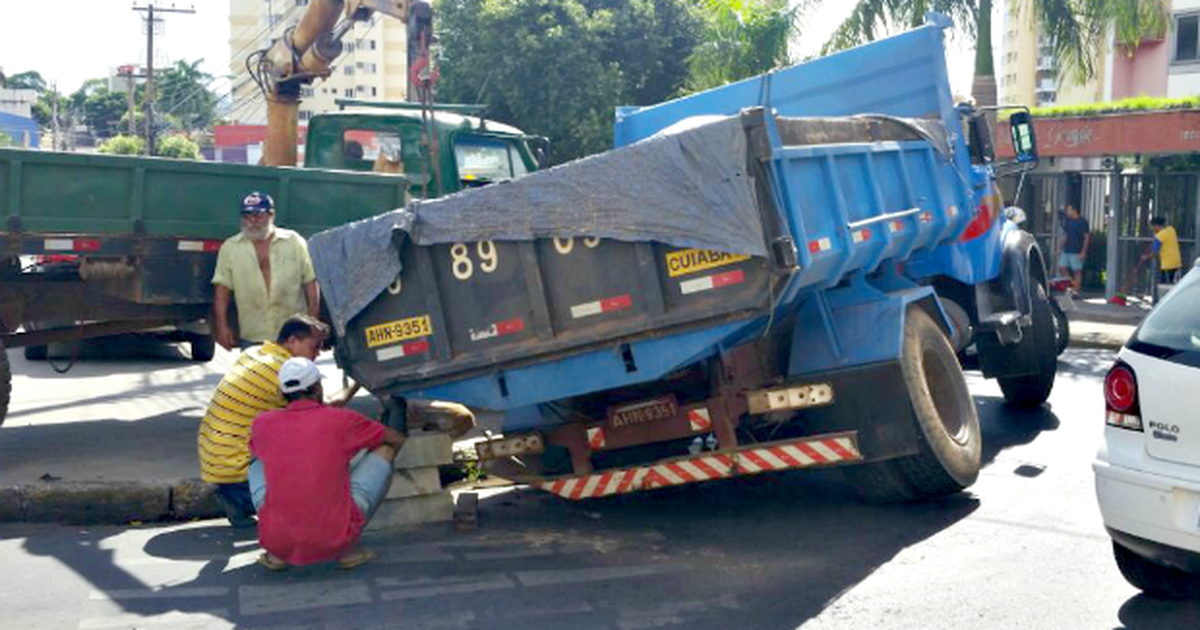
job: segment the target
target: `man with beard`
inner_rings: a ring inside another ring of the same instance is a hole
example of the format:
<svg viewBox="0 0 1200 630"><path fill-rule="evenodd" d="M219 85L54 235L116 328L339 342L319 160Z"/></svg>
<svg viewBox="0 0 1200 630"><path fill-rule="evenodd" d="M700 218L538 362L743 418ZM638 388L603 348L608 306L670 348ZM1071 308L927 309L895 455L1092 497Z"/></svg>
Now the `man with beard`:
<svg viewBox="0 0 1200 630"><path fill-rule="evenodd" d="M217 343L228 350L236 347L246 348L274 338L284 321L294 314L306 312L315 318L319 313L319 291L312 262L304 239L295 232L274 226L274 201L269 195L256 191L246 196L241 205L241 232L225 241L220 249L212 282L215 288L214 303L214 332ZM238 329L236 334L230 324L228 315L231 294L237 307Z"/></svg>

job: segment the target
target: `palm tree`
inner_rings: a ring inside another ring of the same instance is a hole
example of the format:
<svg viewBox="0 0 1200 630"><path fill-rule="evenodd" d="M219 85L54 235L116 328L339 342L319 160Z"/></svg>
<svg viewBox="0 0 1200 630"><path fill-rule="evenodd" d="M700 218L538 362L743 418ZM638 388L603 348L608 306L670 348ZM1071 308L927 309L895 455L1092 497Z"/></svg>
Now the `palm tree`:
<svg viewBox="0 0 1200 630"><path fill-rule="evenodd" d="M1074 81L1081 83L1095 76L1098 53L1106 47L1109 28L1113 30L1115 43L1132 52L1143 40L1163 37L1169 22L1169 0L1017 0L1017 17L1035 25L1052 44L1057 58ZM996 105L996 84L991 39L993 0L858 0L850 16L841 24L824 48L825 52L843 49L870 41L894 28L911 28L923 23L925 13L932 10L949 14L962 33L976 40L975 63L972 95L980 106Z"/></svg>
<svg viewBox="0 0 1200 630"><path fill-rule="evenodd" d="M799 12L808 1L797 3L789 9L787 0L700 0L699 4L704 21L701 39L688 58L689 76L684 89L691 91L699 91L764 73L789 63L788 43L796 28Z"/></svg>

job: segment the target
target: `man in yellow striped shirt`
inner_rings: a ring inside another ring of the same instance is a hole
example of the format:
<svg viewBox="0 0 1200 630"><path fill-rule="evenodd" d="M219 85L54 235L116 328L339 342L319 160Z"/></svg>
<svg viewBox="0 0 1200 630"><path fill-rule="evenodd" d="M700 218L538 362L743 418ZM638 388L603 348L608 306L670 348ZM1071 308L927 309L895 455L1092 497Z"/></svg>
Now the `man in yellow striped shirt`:
<svg viewBox="0 0 1200 630"><path fill-rule="evenodd" d="M329 329L324 323L306 314L297 314L286 320L280 329L275 342L268 341L243 351L215 391L199 429L198 448L202 480L216 485L216 495L232 524L241 527L252 526L256 523L251 516L254 512L247 482L247 472L251 457L247 445L251 423L262 412L283 408L286 404L280 390L278 372L284 362L293 357L302 357L315 360ZM330 404L344 405L358 388L357 384L336 397Z"/></svg>

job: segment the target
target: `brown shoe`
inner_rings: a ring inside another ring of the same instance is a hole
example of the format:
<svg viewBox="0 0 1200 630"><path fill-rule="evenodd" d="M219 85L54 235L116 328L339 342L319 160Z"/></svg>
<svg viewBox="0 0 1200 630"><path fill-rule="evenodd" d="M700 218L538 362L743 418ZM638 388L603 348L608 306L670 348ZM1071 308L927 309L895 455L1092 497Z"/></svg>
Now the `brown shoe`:
<svg viewBox="0 0 1200 630"><path fill-rule="evenodd" d="M338 568L342 570L349 570L368 562L376 557L376 553L368 549L359 547L341 556L338 560Z"/></svg>
<svg viewBox="0 0 1200 630"><path fill-rule="evenodd" d="M257 563L261 565L269 571L275 572L279 572L287 570L289 566L286 562L278 558L267 552L263 552L257 559Z"/></svg>

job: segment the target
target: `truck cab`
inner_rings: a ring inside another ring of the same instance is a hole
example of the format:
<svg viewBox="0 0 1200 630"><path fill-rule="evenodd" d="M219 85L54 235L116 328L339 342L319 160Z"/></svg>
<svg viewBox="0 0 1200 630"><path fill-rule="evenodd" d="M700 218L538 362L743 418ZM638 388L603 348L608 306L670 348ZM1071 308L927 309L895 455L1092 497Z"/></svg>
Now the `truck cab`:
<svg viewBox="0 0 1200 630"><path fill-rule="evenodd" d="M305 168L312 168L402 174L411 179L410 194L418 198L434 197L521 176L538 168L539 160L532 147L544 145L544 139L527 135L515 127L458 112L435 108L423 118L421 109L399 108L412 105L376 103L350 111L333 112L314 117L309 125L305 150ZM428 144L423 141L427 125L434 132Z"/></svg>

